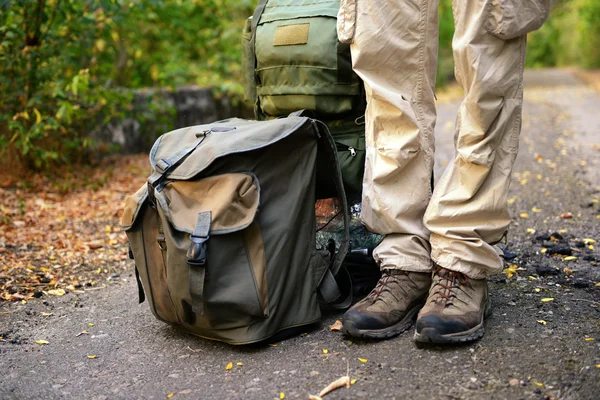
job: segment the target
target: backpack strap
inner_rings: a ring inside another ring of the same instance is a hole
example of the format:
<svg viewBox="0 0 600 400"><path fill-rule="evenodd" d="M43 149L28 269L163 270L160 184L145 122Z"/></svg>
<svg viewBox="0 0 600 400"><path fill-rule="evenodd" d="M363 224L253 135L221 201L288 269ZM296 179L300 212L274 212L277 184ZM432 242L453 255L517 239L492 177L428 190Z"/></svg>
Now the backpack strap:
<svg viewBox="0 0 600 400"><path fill-rule="evenodd" d="M190 236L191 244L186 255L189 268L189 290L191 298L192 308L193 312L199 315L204 315L204 303L203 294L207 259L207 243L210 237L210 229L212 221L212 211L198 213L195 229Z"/></svg>
<svg viewBox="0 0 600 400"><path fill-rule="evenodd" d="M253 77L256 86L258 85L258 81L256 73L257 61L255 53L256 34L256 30L268 1L269 0L260 0L258 4L255 9L254 13L252 17L251 30L252 33L249 45L253 55L254 64L253 68L254 72ZM265 120L266 118L261 109L258 95L256 93L256 88L254 94L254 110L255 116L257 120Z"/></svg>

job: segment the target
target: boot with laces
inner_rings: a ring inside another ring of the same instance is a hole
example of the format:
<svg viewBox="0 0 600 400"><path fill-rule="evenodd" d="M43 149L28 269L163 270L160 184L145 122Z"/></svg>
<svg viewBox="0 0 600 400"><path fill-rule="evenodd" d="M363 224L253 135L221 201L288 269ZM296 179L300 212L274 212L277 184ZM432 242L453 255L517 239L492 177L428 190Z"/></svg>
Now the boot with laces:
<svg viewBox="0 0 600 400"><path fill-rule="evenodd" d="M345 313L342 319L342 331L347 334L356 337L374 339L384 339L393 337L407 330L412 324L419 310L424 304L431 282L431 273L411 272L396 270L384 270L375 288L362 300Z"/></svg>
<svg viewBox="0 0 600 400"><path fill-rule="evenodd" d="M425 343L458 343L476 340L482 337L484 333L483 319L488 316L491 310L486 279L472 279L461 273L453 271L437 266L433 276L433 280L426 303L419 313L416 325L415 341Z"/></svg>

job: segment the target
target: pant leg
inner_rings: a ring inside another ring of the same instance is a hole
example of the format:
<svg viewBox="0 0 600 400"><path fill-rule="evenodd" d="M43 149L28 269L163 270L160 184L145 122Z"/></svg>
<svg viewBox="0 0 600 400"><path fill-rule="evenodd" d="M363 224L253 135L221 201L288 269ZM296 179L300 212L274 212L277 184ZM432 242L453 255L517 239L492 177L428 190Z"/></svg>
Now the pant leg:
<svg viewBox="0 0 600 400"><path fill-rule="evenodd" d="M526 49L526 32L538 28L547 16L550 4L548 0L453 0L455 31L453 42L456 77L466 96L460 108L455 129L456 156L436 186L425 215L425 224L431 233L432 259L442 267L461 272L474 279L483 278L502 271L503 263L498 251L493 245L506 233L510 222L507 201L511 170L517 154L521 124L523 89L523 73Z"/></svg>
<svg viewBox="0 0 600 400"><path fill-rule="evenodd" d="M367 99L366 122L366 162L363 189L361 220L370 231L384 235L384 238L373 254L383 268L394 268L412 271L430 271L432 266L430 257L429 234L423 223L423 216L431 195L434 144L433 131L436 117L433 90L435 85L438 39L438 0L342 0L337 32L342 40L353 38L351 49L354 70L364 81Z"/></svg>

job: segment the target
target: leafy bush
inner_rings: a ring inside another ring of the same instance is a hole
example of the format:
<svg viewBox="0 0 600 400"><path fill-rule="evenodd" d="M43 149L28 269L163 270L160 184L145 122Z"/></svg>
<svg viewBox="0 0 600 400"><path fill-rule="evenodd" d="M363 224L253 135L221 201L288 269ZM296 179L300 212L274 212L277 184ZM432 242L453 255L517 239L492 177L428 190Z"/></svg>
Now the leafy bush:
<svg viewBox="0 0 600 400"><path fill-rule="evenodd" d="M240 34L245 18L252 13L254 1L246 0L0 0L0 93L0 155L2 160L18 161L27 168L42 169L53 163L81 162L97 146L88 134L103 124L126 117L131 112L132 88L161 87L192 83L211 86L234 93L241 93L240 66Z"/></svg>

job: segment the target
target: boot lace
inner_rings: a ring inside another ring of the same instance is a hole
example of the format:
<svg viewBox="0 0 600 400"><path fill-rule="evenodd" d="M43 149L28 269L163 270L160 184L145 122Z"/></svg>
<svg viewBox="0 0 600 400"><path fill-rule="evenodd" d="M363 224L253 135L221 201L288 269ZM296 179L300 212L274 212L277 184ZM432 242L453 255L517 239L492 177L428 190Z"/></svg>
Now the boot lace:
<svg viewBox="0 0 600 400"><path fill-rule="evenodd" d="M434 273L435 291L431 301L446 303L448 305L452 304L453 299L457 298L457 292L462 289L463 286L470 286L470 283L467 277L462 273L445 269L437 265Z"/></svg>
<svg viewBox="0 0 600 400"><path fill-rule="evenodd" d="M401 271L383 270L382 275L378 282L376 286L369 294L367 298L374 302L378 300L384 300L387 294L391 295L396 301L399 299L393 294L393 290L391 290L392 285L399 285L400 281L403 280L402 277L407 277L405 273Z"/></svg>

